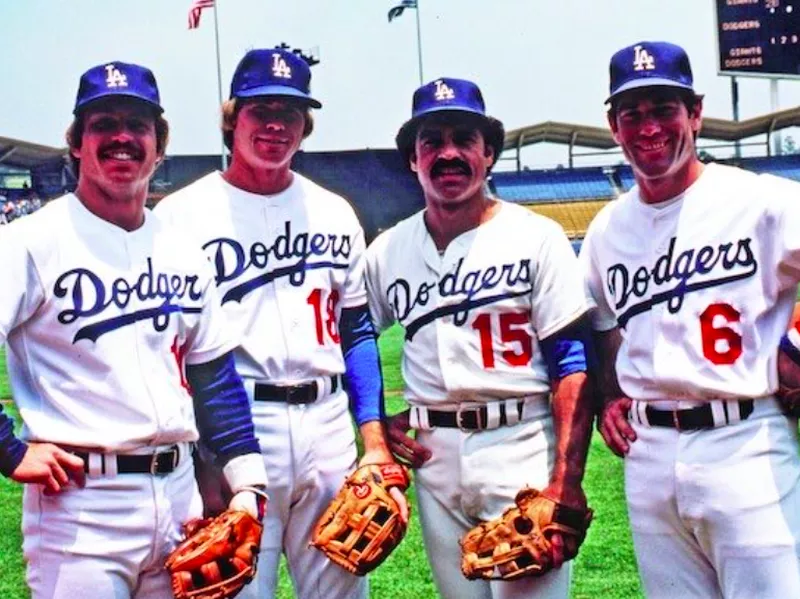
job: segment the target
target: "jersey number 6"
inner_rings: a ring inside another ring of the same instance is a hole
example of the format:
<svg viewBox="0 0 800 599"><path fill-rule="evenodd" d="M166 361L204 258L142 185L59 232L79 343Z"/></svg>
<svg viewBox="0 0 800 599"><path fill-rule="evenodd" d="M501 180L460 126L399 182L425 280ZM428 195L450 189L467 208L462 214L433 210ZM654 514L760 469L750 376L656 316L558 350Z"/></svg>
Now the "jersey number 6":
<svg viewBox="0 0 800 599"><path fill-rule="evenodd" d="M519 343L519 351L513 351L509 349L502 351L501 355L510 366L525 366L530 362L532 354L532 339L529 333L522 327L530 322L530 314L523 312L505 312L499 314L500 341L504 344ZM472 324L472 328L478 331L480 339L483 364L484 368L495 368L495 361L491 313L484 313L477 316Z"/></svg>
<svg viewBox="0 0 800 599"><path fill-rule="evenodd" d="M716 303L708 306L700 316L701 333L704 356L713 363L719 365L729 365L734 363L742 353L742 336L728 326L714 326L715 319L719 322L720 318L725 320L725 324L740 321L740 313L730 305L723 303ZM726 342L727 348L722 351L717 347L720 341Z"/></svg>

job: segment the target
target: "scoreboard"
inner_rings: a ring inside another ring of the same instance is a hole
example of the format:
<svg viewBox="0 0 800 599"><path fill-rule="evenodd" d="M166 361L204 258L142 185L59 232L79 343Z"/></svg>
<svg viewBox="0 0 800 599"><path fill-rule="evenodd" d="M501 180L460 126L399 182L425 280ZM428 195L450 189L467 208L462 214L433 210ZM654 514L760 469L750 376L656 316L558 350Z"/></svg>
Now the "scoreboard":
<svg viewBox="0 0 800 599"><path fill-rule="evenodd" d="M720 74L774 77L800 77L800 0L714 0L716 7L716 20L719 60L718 70Z"/></svg>

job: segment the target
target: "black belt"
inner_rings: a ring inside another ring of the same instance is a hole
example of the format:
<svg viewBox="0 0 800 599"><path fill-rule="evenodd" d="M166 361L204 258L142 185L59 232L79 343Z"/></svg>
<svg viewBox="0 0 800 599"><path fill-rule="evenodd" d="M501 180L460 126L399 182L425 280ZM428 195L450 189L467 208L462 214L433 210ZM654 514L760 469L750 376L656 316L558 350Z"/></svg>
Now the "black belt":
<svg viewBox="0 0 800 599"><path fill-rule="evenodd" d="M139 455L127 454L110 455L100 454L101 460L101 473L106 474L109 469L106 464L107 459L116 459L117 466L116 471L120 474L144 474L163 475L171 473L175 470L180 462L180 450L178 445L173 445L169 450L152 454L143 454ZM89 474L89 453L78 451L71 452L84 461L84 471Z"/></svg>
<svg viewBox="0 0 800 599"><path fill-rule="evenodd" d="M488 410L486 406L482 406L477 408L455 411L440 411L427 409L428 423L432 427L457 428L467 430L482 430L487 428L488 424ZM502 401L499 406L500 413L498 426L503 426L509 424L506 409L506 404ZM517 419L518 423L522 418L524 402L519 400L516 405Z"/></svg>
<svg viewBox="0 0 800 599"><path fill-rule="evenodd" d="M675 428L679 430L697 430L715 428L711 404L705 404L694 408L673 410L660 410L650 406L645 407L645 412L648 423L652 426ZM753 411L754 403L752 399L738 401L740 419L745 421ZM727 403L722 402L726 423L730 423Z"/></svg>
<svg viewBox="0 0 800 599"><path fill-rule="evenodd" d="M254 389L254 400L264 402L276 402L285 403L293 405L314 403L317 399L319 390L317 380L304 384L292 386L284 386L256 383ZM331 395L338 390L339 382L339 375L333 375L329 377Z"/></svg>

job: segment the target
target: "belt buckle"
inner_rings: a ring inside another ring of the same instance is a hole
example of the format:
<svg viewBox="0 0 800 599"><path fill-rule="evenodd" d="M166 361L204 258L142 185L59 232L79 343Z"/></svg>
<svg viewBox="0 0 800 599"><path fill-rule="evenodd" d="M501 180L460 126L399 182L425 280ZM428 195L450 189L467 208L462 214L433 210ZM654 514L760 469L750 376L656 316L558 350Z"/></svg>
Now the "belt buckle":
<svg viewBox="0 0 800 599"><path fill-rule="evenodd" d="M177 468L179 460L179 448L175 447L166 452L160 453L157 452L152 455L150 465L150 474L154 476L160 474L159 469L159 461L162 456L171 456L170 472L174 471Z"/></svg>
<svg viewBox="0 0 800 599"><path fill-rule="evenodd" d="M286 403L290 405L300 405L307 402L303 401L305 397L302 397L302 393L304 390L302 386L290 386L286 388Z"/></svg>
<svg viewBox="0 0 800 599"><path fill-rule="evenodd" d="M464 409L459 407L456 412L456 422L457 428L463 432L470 432L482 430L487 429L482 422L481 415L481 407ZM467 427L464 422L464 414L475 413L475 427Z"/></svg>
<svg viewBox="0 0 800 599"><path fill-rule="evenodd" d="M679 410L677 408L673 408L671 411L674 428L679 432L683 431L682 430L680 424L678 413Z"/></svg>
<svg viewBox="0 0 800 599"><path fill-rule="evenodd" d="M463 414L467 411L459 406L457 409L455 414L456 418L456 424L457 428L463 432L467 432L473 429L466 428L463 422Z"/></svg>

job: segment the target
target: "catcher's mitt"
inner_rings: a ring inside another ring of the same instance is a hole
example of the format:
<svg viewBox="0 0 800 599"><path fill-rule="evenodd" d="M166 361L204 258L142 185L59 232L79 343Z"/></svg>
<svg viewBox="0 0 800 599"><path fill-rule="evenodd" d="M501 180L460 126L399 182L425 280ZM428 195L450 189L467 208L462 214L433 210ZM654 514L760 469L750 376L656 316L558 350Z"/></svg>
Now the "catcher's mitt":
<svg viewBox="0 0 800 599"><path fill-rule="evenodd" d="M171 575L173 592L176 599L225 599L236 596L245 585L251 581L255 574L257 557L260 547L263 525L246 511L229 510L212 519L196 520L188 523L184 526L186 539L170 554L165 565Z"/></svg>
<svg viewBox="0 0 800 599"><path fill-rule="evenodd" d="M460 541L462 552L462 572L467 579L494 579L513 580L527 576L541 576L552 569L551 535L556 532L561 533L565 540L565 560L576 556L592 518L592 511L576 509L565 506L531 488L525 488L517 494L514 507L509 508L498 518L482 523L466 533Z"/></svg>
<svg viewBox="0 0 800 599"><path fill-rule="evenodd" d="M390 487L398 487L402 492L408 487L409 481L406 470L399 464L363 465L347 478L344 485L317 522L311 544L325 553L330 560L356 575L364 576L383 562L402 539L406 531L406 525L401 520L398 506L389 493Z"/></svg>

